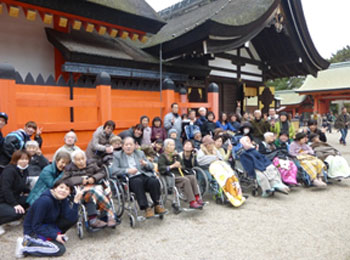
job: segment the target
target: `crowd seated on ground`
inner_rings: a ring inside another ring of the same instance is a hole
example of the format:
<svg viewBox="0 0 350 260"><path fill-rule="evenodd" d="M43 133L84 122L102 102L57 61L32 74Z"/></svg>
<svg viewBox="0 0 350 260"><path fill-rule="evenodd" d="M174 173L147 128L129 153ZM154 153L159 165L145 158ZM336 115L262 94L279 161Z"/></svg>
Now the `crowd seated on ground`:
<svg viewBox="0 0 350 260"><path fill-rule="evenodd" d="M5 138L1 132L10 118L4 113L0 113L0 234L5 232L5 227L24 216L29 205L31 214L35 214L32 209L37 201L50 199L53 206L59 200L65 201L65 197L58 198L55 194L58 188L70 191L72 186L79 185L84 186L81 202L86 205L90 226L98 228L117 225L111 206L111 195L108 183L103 181L107 178L106 172L102 170L101 165L111 166L111 177L118 179L128 177L131 192L135 193L138 205L148 219L157 214L163 214L167 211L160 202L161 189L156 173L167 175L172 172L175 176L173 185L185 193L191 208L202 208L203 202L200 198L196 179L192 170L195 165L201 167L205 173L209 182L210 192L219 186L209 171L209 166L216 161L230 162L230 166L235 169L234 160L240 160L247 176L256 180L262 190L262 197L272 196L276 190L288 194L291 187L300 185L300 172L305 172L313 186L323 188L327 186L327 178L349 178L350 169L346 160L340 155L339 151L327 143L326 130L317 120L311 119L297 132L288 114L284 112L277 114L275 110L270 109L268 115L256 110L253 115L245 112L242 116L239 102L235 114L223 112L216 123L214 113L203 107L182 116L178 115L179 107L178 103L172 103L170 112L164 118L154 117L150 127L150 118L146 115L142 116L137 124L115 136L116 122L108 120L94 132L85 152L76 145L79 136L73 131L68 131L64 137L64 145L55 151L51 165L41 151L42 139L40 129L34 121L27 122L24 128L11 132ZM345 109L338 119L337 127L342 133L341 143L345 144L345 127L350 119ZM61 238L54 238L53 243L47 247L54 248L52 255L60 255L65 250L55 242L60 243ZM98 218L97 208L108 216L106 221ZM52 225L58 221L57 216L49 216ZM25 254L30 254L32 248L21 250ZM150 193L152 206L147 199L146 192ZM36 207L40 208L43 204L39 202ZM31 215L26 225L33 220ZM30 235L24 239L31 240Z"/></svg>

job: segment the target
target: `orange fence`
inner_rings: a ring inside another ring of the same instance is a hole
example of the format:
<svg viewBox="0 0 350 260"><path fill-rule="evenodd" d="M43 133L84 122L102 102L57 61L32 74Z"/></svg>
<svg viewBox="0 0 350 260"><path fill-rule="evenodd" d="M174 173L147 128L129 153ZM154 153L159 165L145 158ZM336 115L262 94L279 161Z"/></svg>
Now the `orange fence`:
<svg viewBox="0 0 350 260"><path fill-rule="evenodd" d="M13 76L15 74L14 70L3 73L4 69L0 64L0 112L6 112L9 116L8 125L4 127L2 131L4 135L12 131L23 127L26 122L30 120L35 121L39 127L43 129L43 152L46 154L53 154L57 148L63 145L63 138L65 133L72 129L77 133L78 137L77 145L84 149L90 140L95 129L106 121L112 118L116 123L116 133L124 130L137 123L142 115L147 115L151 120L156 116L163 116L170 111L170 105L174 102L178 103L182 113L189 108L196 108L203 106L212 110L211 103L188 103L186 92L177 93L172 89L166 89L161 92L151 91L112 89L111 87L109 75L105 73L97 77L96 87L92 88L82 87L74 87L74 91L73 100L70 100L70 87L66 86L21 84L17 84ZM70 122L71 119L70 108L73 108L74 121ZM104 76L104 80L98 80ZM11 69L7 66L7 70Z"/></svg>

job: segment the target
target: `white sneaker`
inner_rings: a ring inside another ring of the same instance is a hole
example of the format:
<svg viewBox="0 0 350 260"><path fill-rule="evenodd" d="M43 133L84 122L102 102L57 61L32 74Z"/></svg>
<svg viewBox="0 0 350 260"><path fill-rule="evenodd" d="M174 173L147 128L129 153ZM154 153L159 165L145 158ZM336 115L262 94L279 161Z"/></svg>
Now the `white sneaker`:
<svg viewBox="0 0 350 260"><path fill-rule="evenodd" d="M19 220L15 221L14 221L7 223L7 225L12 226L17 226L21 224L21 221Z"/></svg>
<svg viewBox="0 0 350 260"><path fill-rule="evenodd" d="M4 225L0 225L0 237L2 235L6 232L4 228Z"/></svg>
<svg viewBox="0 0 350 260"><path fill-rule="evenodd" d="M24 258L23 249L24 248L23 243L23 237L19 237L17 238L16 247L15 254L16 258Z"/></svg>

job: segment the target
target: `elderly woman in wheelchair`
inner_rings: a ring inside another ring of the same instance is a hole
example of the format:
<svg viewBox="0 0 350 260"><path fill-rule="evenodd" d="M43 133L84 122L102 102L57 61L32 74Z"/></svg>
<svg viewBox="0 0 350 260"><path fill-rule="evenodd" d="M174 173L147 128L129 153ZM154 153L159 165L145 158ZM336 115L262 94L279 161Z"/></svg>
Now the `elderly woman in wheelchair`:
<svg viewBox="0 0 350 260"><path fill-rule="evenodd" d="M131 137L124 137L122 150L114 153L113 162L111 169L112 177L127 177L129 181L129 185L130 191L134 193L140 209L145 211L145 218L152 218L155 214L162 215L166 213L166 211L160 202L161 190L160 183L153 172L154 166L152 163L148 161L143 152L135 149L136 145L135 140ZM145 192L149 192L154 205L154 211L150 206Z"/></svg>
<svg viewBox="0 0 350 260"><path fill-rule="evenodd" d="M180 156L176 153L175 148L175 143L173 139L166 139L164 142L164 153L159 157L158 162L158 168L161 175L167 176L167 180L169 188L174 188L175 191L179 190L183 192L186 198L189 203L189 207L193 209L202 209L204 204L201 198L197 182L195 175L191 174L186 175L184 172L185 166L183 161Z"/></svg>
<svg viewBox="0 0 350 260"><path fill-rule="evenodd" d="M117 225L113 208L111 196L111 191L107 182L103 180L107 174L103 169L98 167L96 163L88 161L85 152L78 149L71 154L72 162L65 168L62 180L66 181L69 185L74 186L78 185L83 187L84 192L83 199L87 211L90 227L95 228L102 228L107 226L113 228ZM99 219L96 207L100 210L101 215L107 214L107 222Z"/></svg>

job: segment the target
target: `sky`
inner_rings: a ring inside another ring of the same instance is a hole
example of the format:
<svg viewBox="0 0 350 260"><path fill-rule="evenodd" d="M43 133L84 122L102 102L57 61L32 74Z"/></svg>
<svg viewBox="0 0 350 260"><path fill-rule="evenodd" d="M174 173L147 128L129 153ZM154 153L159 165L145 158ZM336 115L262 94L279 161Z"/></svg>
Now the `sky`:
<svg viewBox="0 0 350 260"><path fill-rule="evenodd" d="M303 7L306 20L309 31L315 46L318 51L323 58L330 58L335 53L347 45L350 45L350 0L302 0ZM178 0L146 0L157 12L180 1Z"/></svg>

